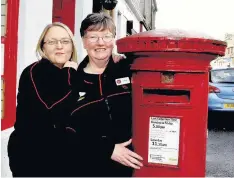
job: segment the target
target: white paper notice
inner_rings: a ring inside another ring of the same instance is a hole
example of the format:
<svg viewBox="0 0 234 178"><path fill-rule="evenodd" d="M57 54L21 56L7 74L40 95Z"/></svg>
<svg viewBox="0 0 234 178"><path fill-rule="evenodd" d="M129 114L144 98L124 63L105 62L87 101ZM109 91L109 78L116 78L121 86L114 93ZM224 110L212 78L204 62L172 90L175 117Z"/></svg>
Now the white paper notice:
<svg viewBox="0 0 234 178"><path fill-rule="evenodd" d="M148 158L148 162L151 163L157 163L161 164L174 165L174 166L178 165L179 151L179 145L180 123L180 119L176 118L153 117L152 117L150 117L149 124L149 137Z"/></svg>

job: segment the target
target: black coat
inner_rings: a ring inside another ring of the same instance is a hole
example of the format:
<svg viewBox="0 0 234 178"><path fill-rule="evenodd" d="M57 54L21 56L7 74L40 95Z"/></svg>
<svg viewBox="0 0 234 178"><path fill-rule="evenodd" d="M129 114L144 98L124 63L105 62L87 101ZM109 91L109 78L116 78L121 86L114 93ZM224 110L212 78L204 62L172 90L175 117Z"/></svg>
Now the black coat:
<svg viewBox="0 0 234 178"><path fill-rule="evenodd" d="M131 88L131 77L129 61L126 59L115 64L111 58L104 72L100 75L84 73L84 69L89 61L87 56L80 65L77 71L77 82L75 83L73 92L77 95L75 105L71 115L70 121L67 126L69 130L73 130L73 138L70 140L73 150L70 151L70 155L73 159L73 169L69 172L74 172L73 176L122 176L131 176L132 172L132 169L116 162L111 160L111 156L113 152L115 144L128 141L132 136L132 131ZM125 84L120 82L124 79L127 81ZM116 81L116 79L123 79L120 81Z"/></svg>
<svg viewBox="0 0 234 178"><path fill-rule="evenodd" d="M65 118L67 118L70 109L70 105L66 104L71 102L72 98L70 79L75 72L75 70L71 68L66 68L60 69L55 66L47 59L43 59L38 62L34 63L23 70L20 78L17 99L17 111L16 116L15 129L11 135L8 144L8 154L10 163L10 167L14 176L18 176L23 177L28 176L32 177L39 176L65 176L62 168L64 161L64 135L63 131Z"/></svg>

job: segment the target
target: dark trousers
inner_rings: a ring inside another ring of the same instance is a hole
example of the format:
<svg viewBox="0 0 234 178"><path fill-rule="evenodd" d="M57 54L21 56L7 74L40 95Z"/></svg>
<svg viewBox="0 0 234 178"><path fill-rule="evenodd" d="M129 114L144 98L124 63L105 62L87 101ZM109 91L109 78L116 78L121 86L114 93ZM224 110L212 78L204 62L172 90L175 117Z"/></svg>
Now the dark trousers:
<svg viewBox="0 0 234 178"><path fill-rule="evenodd" d="M56 145L56 143L51 141L45 141L41 142L36 138L34 143L34 141L29 142L17 137L14 132L9 139L8 146L8 150L9 164L13 177L66 177L66 168L64 168L66 164L64 155L63 151L60 146Z"/></svg>

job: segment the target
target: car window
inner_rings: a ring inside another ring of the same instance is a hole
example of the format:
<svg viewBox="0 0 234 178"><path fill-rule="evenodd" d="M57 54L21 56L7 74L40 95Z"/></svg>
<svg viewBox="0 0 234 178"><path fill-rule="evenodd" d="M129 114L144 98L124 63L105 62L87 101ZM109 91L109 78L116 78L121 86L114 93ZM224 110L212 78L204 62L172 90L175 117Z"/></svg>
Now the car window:
<svg viewBox="0 0 234 178"><path fill-rule="evenodd" d="M222 70L215 70L211 71L211 82L216 83L234 83L234 70L232 69L226 69Z"/></svg>

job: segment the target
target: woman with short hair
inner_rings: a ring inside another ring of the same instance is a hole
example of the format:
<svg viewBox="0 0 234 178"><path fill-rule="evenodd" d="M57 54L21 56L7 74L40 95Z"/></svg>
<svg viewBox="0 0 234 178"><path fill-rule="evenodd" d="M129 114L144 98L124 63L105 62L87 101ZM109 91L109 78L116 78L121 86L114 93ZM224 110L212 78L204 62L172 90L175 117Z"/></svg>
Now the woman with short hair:
<svg viewBox="0 0 234 178"><path fill-rule="evenodd" d="M132 176L133 169L140 169L142 157L134 152L131 144L132 132L131 77L129 59L125 59L115 64L112 59L112 53L115 43L116 27L111 17L104 13L94 13L89 15L82 21L80 31L84 47L88 54L79 66L77 72L77 78L76 87L73 91L78 94L75 105L71 114L70 122L68 124L69 130L73 130L73 136L70 154L73 159L71 167L74 176L80 176L101 177L105 176L112 177L127 177Z"/></svg>

